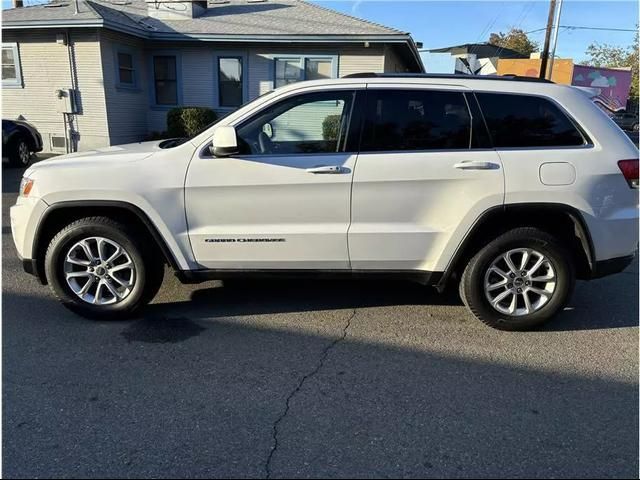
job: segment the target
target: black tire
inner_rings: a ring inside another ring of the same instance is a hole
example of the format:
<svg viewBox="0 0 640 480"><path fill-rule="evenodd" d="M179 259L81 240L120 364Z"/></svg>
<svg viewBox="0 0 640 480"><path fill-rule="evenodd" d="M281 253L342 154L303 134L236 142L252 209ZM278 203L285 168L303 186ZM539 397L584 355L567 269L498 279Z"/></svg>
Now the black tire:
<svg viewBox="0 0 640 480"><path fill-rule="evenodd" d="M8 147L8 153L9 165L14 168L24 168L28 167L31 161L31 151L28 143L25 138L18 137L11 141Z"/></svg>
<svg viewBox="0 0 640 480"><path fill-rule="evenodd" d="M63 305L78 314L88 318L110 319L127 318L153 299L161 286L164 272L164 264L153 253L153 249L143 248L138 239L144 238L144 234L131 226L119 223L107 217L96 216L79 219L69 224L54 236L49 245L45 257L45 271L48 282L54 294ZM81 299L71 288L65 279L63 267L66 255L71 247L77 242L87 237L102 237L118 243L128 254L135 267L135 283L126 297L117 303L104 305L93 305Z"/></svg>
<svg viewBox="0 0 640 480"><path fill-rule="evenodd" d="M474 315L478 319L487 325L500 330L517 331L530 330L543 324L552 318L566 303L572 293L575 282L575 268L570 254L558 239L546 232L532 227L524 227L511 230L494 239L478 252L468 263L462 276L459 288L461 299ZM520 248L532 249L547 257L556 274L556 284L550 299L537 310L531 313L514 316L499 311L492 306L485 292L485 275L494 260L507 251Z"/></svg>

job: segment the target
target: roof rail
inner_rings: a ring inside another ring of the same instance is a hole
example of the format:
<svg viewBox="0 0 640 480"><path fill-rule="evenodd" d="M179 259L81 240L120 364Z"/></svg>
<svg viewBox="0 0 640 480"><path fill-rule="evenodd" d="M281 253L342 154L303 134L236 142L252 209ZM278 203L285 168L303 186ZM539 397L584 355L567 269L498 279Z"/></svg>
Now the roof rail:
<svg viewBox="0 0 640 480"><path fill-rule="evenodd" d="M409 78L442 79L485 80L515 81L545 83L555 83L549 80L531 77L512 75L477 75L455 74L440 74L418 73L385 73L364 72L345 75L343 78Z"/></svg>

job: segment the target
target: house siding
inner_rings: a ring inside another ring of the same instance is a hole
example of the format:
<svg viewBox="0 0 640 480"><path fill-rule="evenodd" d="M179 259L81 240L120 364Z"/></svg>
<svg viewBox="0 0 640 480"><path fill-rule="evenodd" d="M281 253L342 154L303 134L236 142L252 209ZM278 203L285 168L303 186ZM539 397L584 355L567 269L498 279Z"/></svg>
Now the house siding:
<svg viewBox="0 0 640 480"><path fill-rule="evenodd" d="M241 56L245 59L244 80L247 85L247 102L273 89L273 57L291 55L324 55L337 56L339 78L352 73L367 72L385 72L385 54L382 46L372 46L368 48L319 46L291 46L287 47L251 46L241 49L228 44L208 44L177 48L173 45L156 44L148 51L150 57L154 51L171 51L180 55L182 68L180 73L184 106L205 106L215 109L218 114L228 113L230 109L217 108L217 82L214 69L216 54ZM166 109L150 108L148 117L149 131L166 131Z"/></svg>
<svg viewBox="0 0 640 480"><path fill-rule="evenodd" d="M406 65L399 56L396 52L395 48L389 46L385 46L384 51L384 72L389 73L401 73L407 71Z"/></svg>
<svg viewBox="0 0 640 480"><path fill-rule="evenodd" d="M104 78L104 87L108 119L110 144L121 144L139 141L148 135L147 120L147 113L149 102L148 92L150 88L147 64L144 48L144 41L135 37L106 30L100 33L100 40ZM133 58L135 81L135 86L131 88L118 86L118 76L117 53L120 49L132 54Z"/></svg>
<svg viewBox="0 0 640 480"><path fill-rule="evenodd" d="M64 126L63 115L57 112L56 89L72 88L72 80L68 46L56 43L56 34L65 32L61 30L39 30L35 29L21 32L3 31L3 42L17 42L19 50L23 82L23 87L3 88L2 114L3 118L16 118L20 116L34 125L42 135L45 152L60 151L52 149L51 136L64 137ZM77 85L79 92L80 113L74 116L74 126L78 134L77 141L79 151L109 145L109 139L103 82L100 44L97 30L73 30L70 37L75 52Z"/></svg>

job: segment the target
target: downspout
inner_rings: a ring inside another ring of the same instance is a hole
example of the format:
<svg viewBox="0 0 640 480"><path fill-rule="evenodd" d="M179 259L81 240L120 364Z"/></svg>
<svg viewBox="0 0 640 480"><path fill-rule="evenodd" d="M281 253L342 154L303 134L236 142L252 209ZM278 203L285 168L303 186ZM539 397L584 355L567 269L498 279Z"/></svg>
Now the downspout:
<svg viewBox="0 0 640 480"><path fill-rule="evenodd" d="M77 152L77 134L75 127L76 120L75 116L78 110L78 89L77 69L74 45L71 38L71 29L67 29L67 45L69 60L69 65L71 82L72 94L73 95L72 104L73 113L69 113L67 118L68 122L71 152Z"/></svg>

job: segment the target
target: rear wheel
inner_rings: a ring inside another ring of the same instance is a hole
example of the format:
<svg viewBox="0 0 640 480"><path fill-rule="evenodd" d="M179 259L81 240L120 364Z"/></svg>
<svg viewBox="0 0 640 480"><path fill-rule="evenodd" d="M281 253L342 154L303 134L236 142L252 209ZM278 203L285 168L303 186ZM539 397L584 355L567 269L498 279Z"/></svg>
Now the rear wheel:
<svg viewBox="0 0 640 480"><path fill-rule="evenodd" d="M153 298L161 285L163 273L163 264L144 251L138 243L139 234L134 228L119 223L105 217L89 217L75 221L63 229L52 240L45 256L45 270L48 281L54 293L65 306L77 313L90 318L111 318L128 316Z"/></svg>
<svg viewBox="0 0 640 480"><path fill-rule="evenodd" d="M541 325L550 319L564 306L572 291L575 280L574 266L570 255L556 238L536 228L518 228L505 233L489 243L474 256L465 269L460 284L460 294L463 301L477 318L491 327L503 330L527 330Z"/></svg>

